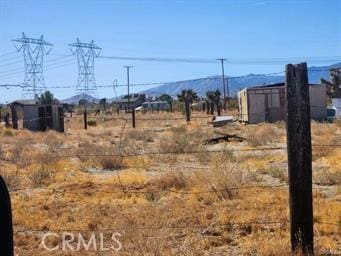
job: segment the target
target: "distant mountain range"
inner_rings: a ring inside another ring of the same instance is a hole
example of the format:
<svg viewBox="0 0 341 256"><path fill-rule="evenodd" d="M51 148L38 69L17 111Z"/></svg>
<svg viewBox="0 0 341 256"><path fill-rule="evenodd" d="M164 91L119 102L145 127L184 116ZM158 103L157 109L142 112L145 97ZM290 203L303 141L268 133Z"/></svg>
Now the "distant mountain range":
<svg viewBox="0 0 341 256"><path fill-rule="evenodd" d="M214 76L210 77L192 80L182 81L164 84L157 87L146 90L143 92L150 96L159 96L165 93L175 97L176 95L180 94L182 89L193 89L200 97L205 96L207 91L214 90L218 89L222 91L222 76ZM285 81L284 80L284 75L276 75L254 74L248 74L248 75L236 77L229 77L228 82L230 93L231 95L235 95L239 90L247 87L251 87L266 84L271 84ZM311 67L308 70L309 83L320 83L321 78L329 79L329 69L335 67L341 67L341 63L337 63L329 66Z"/></svg>
<svg viewBox="0 0 341 256"><path fill-rule="evenodd" d="M201 97L205 96L207 91L215 90L218 89L222 91L222 76L212 76L210 77L202 78L190 80L167 83L141 92L149 96L159 96L165 93L175 97L185 89L193 89ZM230 95L235 95L240 89L266 84L271 84L285 81L284 80L284 76L275 74L271 75L263 74L247 74L249 75L228 78L228 82L230 93ZM309 67L308 71L309 81L311 83L320 83L321 78L329 79L329 68L341 67L341 63L337 63L329 66ZM77 95L61 101L64 103L78 103L80 99L84 98L90 102L97 102L100 100L88 95ZM108 99L108 102L112 101L114 99Z"/></svg>
<svg viewBox="0 0 341 256"><path fill-rule="evenodd" d="M61 99L61 103L72 104L78 104L80 100L84 99L88 102L92 102L91 103L95 102L96 104L100 100L90 95L84 93L82 94L76 95L66 99L62 100Z"/></svg>

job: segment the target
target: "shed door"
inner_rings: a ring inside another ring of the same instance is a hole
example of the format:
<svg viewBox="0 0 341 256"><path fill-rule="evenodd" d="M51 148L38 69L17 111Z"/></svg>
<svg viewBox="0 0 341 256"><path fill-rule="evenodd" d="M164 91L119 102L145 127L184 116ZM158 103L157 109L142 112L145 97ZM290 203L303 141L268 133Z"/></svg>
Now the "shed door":
<svg viewBox="0 0 341 256"><path fill-rule="evenodd" d="M59 123L58 127L59 125L58 130L60 132L64 132L64 112L62 107L59 107L58 110L58 119Z"/></svg>
<svg viewBox="0 0 341 256"><path fill-rule="evenodd" d="M249 97L249 123L256 123L265 122L265 95L263 94L250 94Z"/></svg>
<svg viewBox="0 0 341 256"><path fill-rule="evenodd" d="M39 107L38 111L39 115L39 130L42 131L46 131L47 126L46 123L46 118L45 107Z"/></svg>
<svg viewBox="0 0 341 256"><path fill-rule="evenodd" d="M53 124L53 119L52 106L48 105L47 107L46 105L46 117L47 127L50 129L54 129Z"/></svg>

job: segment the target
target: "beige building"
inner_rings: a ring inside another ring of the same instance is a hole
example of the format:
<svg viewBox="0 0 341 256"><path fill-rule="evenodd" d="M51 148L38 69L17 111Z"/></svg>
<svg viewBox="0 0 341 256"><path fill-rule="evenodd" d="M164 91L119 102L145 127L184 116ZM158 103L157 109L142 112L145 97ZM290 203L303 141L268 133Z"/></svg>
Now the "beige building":
<svg viewBox="0 0 341 256"><path fill-rule="evenodd" d="M285 87L284 83L276 83L278 84L267 85L249 88L246 88L238 93L239 115L239 120L252 124L263 122L273 122L285 120L286 116L286 102ZM316 84L310 84L309 88L311 111L311 118L317 120L324 120L326 117L326 88L324 85Z"/></svg>

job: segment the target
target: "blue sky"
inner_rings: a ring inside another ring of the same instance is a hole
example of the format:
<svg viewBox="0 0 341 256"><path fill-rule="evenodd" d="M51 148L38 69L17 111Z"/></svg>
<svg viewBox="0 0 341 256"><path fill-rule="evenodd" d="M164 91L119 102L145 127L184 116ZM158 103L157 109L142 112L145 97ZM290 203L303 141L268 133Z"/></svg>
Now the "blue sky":
<svg viewBox="0 0 341 256"><path fill-rule="evenodd" d="M81 41L88 42L93 39L102 49L101 55L111 56L183 58L205 58L212 59L224 57L232 61L226 65L226 75L233 76L254 73L266 73L284 70L284 63L277 64L267 60L275 58L284 58L295 61L304 57L327 57L332 60L321 63L314 63L311 58L307 58L309 64L318 66L335 62L335 56L341 56L341 0L228 0L189 0L185 1L155 0L58 0L0 0L0 55L16 50L11 39L20 38L23 31L27 36L37 38L43 33L46 40L54 44L50 57L46 56L46 63L53 63L58 56L52 54L70 55L68 44L74 42L78 36ZM175 63L96 59L95 74L98 85L110 85L116 78L119 84L126 84L126 75L123 65L133 65L131 72L131 83L144 83L183 80L221 74L220 63ZM44 74L47 86L75 86L77 79L77 64L72 62L75 58L70 57L61 60L58 67L46 69ZM20 52L9 56L0 57L0 84L23 82L23 58ZM22 97L20 89L2 89L0 91L0 103ZM52 90L58 98L65 98L75 94L75 88ZM115 96L111 88L99 89L98 96L111 98ZM249 64L245 63L239 64L231 60L255 59L257 63ZM120 88L116 91L120 94L125 92L126 88ZM133 90L147 89L136 86ZM265 63L259 59L266 59Z"/></svg>

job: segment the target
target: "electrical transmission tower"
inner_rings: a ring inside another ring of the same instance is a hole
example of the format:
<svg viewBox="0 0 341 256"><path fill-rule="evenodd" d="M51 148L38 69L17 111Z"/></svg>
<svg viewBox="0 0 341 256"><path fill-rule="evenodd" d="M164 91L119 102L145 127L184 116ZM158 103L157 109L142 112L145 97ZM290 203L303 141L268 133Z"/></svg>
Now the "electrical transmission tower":
<svg viewBox="0 0 341 256"><path fill-rule="evenodd" d="M35 99L37 98L38 94L45 90L46 86L43 74L43 67L44 55L49 53L52 49L53 44L50 43L44 40L43 35L38 39L29 38L22 32L22 38L11 40L21 44L21 46L15 46L18 52L22 50L24 58L25 68L25 75L24 82L26 85L23 89L23 97L32 97ZM45 47L49 47L48 51Z"/></svg>
<svg viewBox="0 0 341 256"><path fill-rule="evenodd" d="M77 91L83 94L87 94L91 95L96 96L97 92L96 82L94 72L94 59L99 56L101 48L95 45L93 40L89 43L84 43L80 42L78 38L77 38L75 43L68 45L75 48L74 51L71 47L71 51L73 55L77 55L78 65L78 72Z"/></svg>

